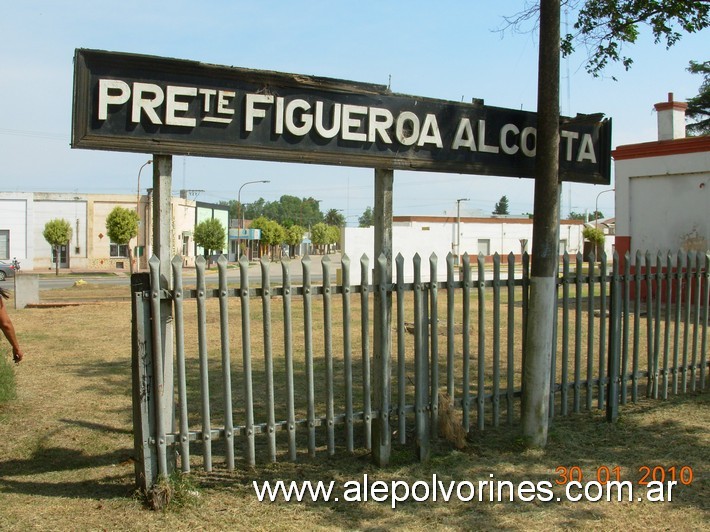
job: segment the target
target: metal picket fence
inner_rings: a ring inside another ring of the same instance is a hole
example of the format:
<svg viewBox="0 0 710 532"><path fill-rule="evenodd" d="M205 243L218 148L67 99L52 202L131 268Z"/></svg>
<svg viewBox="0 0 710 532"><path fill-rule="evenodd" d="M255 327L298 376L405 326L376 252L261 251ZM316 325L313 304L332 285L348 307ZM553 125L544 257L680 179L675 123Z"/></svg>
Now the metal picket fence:
<svg viewBox="0 0 710 532"><path fill-rule="evenodd" d="M216 275L198 258L194 286L185 284L181 256L171 261L173 288L167 289L167 269L155 256L150 261L150 272L132 276L134 423L137 483L145 487L177 465L185 472L196 466L210 472L216 463L232 471L240 458L248 466L260 461L297 460L300 453L311 457L373 446L373 425L401 446L414 440L420 460L428 456L431 439L437 437L440 407L456 407L464 432L517 422L528 302L529 255L517 259L512 254L487 265L483 256L462 258L462 266L455 266L452 254L445 258L446 281L437 281L438 257L428 257L429 280L422 279L422 257L413 257L413 281L405 282L403 257L394 258L392 281L373 285L371 279L387 279L388 265L384 255L372 263L365 255L359 260L360 284L350 285L352 262L344 255L338 269L327 256L322 259L318 283L310 257L301 260L302 283L293 284L290 261L283 261L278 282L273 281L268 259L261 260L259 286L252 286L248 261L238 262L239 280L230 285L226 258L218 259ZM614 257L609 267L606 257L563 256L557 281L558 309L551 369L550 416L587 410L605 409L609 420L615 419L619 406L643 396L661 398L707 388L708 277L710 254L688 253ZM374 352L373 339L380 334L382 353Z"/></svg>

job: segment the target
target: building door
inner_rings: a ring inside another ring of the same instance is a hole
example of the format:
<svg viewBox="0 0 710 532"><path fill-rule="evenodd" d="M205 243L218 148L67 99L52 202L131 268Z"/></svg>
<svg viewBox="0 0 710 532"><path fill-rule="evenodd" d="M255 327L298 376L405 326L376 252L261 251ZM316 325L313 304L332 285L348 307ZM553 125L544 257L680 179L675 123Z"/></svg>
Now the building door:
<svg viewBox="0 0 710 532"><path fill-rule="evenodd" d="M59 246L59 268L69 268L69 261L68 244ZM56 248L52 246L52 264L56 264Z"/></svg>
<svg viewBox="0 0 710 532"><path fill-rule="evenodd" d="M490 254L490 239L478 239L478 252L483 254L485 256L489 256Z"/></svg>

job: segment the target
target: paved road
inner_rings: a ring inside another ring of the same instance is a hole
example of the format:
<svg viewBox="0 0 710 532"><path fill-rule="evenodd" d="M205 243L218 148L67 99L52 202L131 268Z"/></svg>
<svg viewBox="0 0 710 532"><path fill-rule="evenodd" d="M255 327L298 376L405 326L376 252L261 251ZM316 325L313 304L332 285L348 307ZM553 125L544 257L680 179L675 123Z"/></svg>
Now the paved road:
<svg viewBox="0 0 710 532"><path fill-rule="evenodd" d="M92 284L120 286L130 284L130 275L126 274L112 275L100 274L98 275L94 272L73 272L68 275L62 273L58 276L41 274L39 281L39 290L47 290L71 287L77 280L82 279ZM301 259L287 261L292 284L302 283L303 271ZM315 283L322 282L322 256L311 256L311 281ZM282 262L270 262L269 267L269 274L272 284L281 284L283 273ZM249 277L250 283L260 283L261 273L261 263L252 263L249 268ZM228 283L238 282L240 278L240 269L234 265L230 265L227 271ZM183 277L185 283L194 284L196 277L196 268L184 268ZM332 280L335 281L336 270L340 267L340 255L330 255ZM217 267L213 265L211 269L206 272L206 280L208 284L218 282ZM6 283L11 288L13 280L9 279Z"/></svg>

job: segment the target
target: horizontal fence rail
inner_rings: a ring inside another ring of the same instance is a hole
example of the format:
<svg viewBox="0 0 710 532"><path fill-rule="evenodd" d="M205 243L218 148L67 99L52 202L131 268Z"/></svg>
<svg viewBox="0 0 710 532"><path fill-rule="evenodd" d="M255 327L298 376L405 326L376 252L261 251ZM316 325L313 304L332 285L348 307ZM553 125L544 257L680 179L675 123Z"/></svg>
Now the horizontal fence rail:
<svg viewBox="0 0 710 532"><path fill-rule="evenodd" d="M323 256L318 273L310 256L300 260L302 284L293 285L290 261L282 261L280 278L273 280L268 259L262 258L260 286L251 285L247 259L238 262L238 281L230 281L231 266L220 256L215 273L198 257L194 284L185 282L179 255L172 261L173 289L159 289L160 262L154 257L150 262L151 273L133 275L134 355L134 421L142 478L169 473L171 451L177 451L183 472L197 465L210 472L216 455L227 470L234 470L238 459L251 466L258 461L296 460L301 452L310 457L372 447L372 423L385 421L399 446L414 441L419 459L427 459L432 438L444 437L459 445L467 432L517 422L528 301L529 257L495 256L491 265L479 257L463 256L459 267L451 254L445 258L446 282L437 281L438 258L413 257L413 282L405 282L403 256L395 257L393 283L371 284L373 268L385 268L386 260L359 259L360 284L350 285L352 261L345 255L338 264ZM610 422L617 418L619 406L643 396L662 399L707 388L708 277L710 254L693 253L614 255L610 269L606 257L563 256L557 281L557 308L551 370L550 416L603 408ZM385 397L385 419L373 400L373 372L387 367L386 387L394 397ZM175 353L165 351L167 343L158 326L165 299L171 302ZM380 335L392 331L386 362L375 366L372 338L377 327ZM392 312L373 313L374 291L391 303ZM430 280L422 279L422 261L428 261ZM174 387L165 385L164 375L172 376L175 365Z"/></svg>

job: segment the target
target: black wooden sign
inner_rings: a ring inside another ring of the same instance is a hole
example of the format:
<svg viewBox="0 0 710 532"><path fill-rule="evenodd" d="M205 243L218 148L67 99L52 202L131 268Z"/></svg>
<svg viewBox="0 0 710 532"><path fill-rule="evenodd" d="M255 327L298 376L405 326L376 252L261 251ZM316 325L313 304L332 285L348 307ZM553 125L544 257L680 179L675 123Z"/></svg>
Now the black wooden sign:
<svg viewBox="0 0 710 532"><path fill-rule="evenodd" d="M75 56L72 147L163 154L224 157L396 169L533 178L536 143L536 113L486 106L477 101L469 104L392 93L384 86L309 76L219 66L190 61L102 51L78 49ZM561 119L560 138L560 180L609 185L610 181L611 120L602 120L602 114Z"/></svg>

